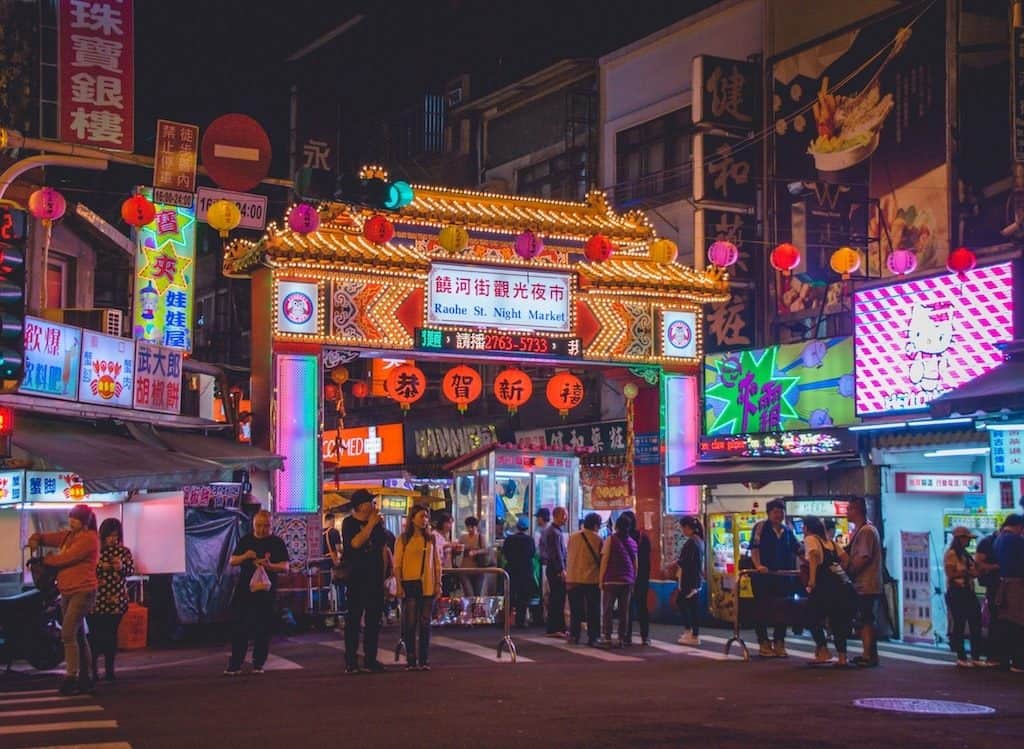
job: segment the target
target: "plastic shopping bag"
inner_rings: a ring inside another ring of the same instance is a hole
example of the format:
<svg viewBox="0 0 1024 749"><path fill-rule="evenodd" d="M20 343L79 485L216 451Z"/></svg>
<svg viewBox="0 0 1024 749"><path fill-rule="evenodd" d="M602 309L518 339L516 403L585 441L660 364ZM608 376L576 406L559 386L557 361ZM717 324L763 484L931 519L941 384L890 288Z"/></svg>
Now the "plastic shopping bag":
<svg viewBox="0 0 1024 749"><path fill-rule="evenodd" d="M269 591L271 588L271 581L264 567L258 566L255 570L250 581L250 591L255 592Z"/></svg>

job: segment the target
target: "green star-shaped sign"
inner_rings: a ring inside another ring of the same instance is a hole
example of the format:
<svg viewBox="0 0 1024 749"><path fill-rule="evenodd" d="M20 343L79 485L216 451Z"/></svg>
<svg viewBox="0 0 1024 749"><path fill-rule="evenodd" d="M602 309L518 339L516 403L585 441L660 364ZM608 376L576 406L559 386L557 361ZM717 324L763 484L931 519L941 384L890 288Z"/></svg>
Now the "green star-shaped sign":
<svg viewBox="0 0 1024 749"><path fill-rule="evenodd" d="M714 422L708 430L709 434L735 434L779 431L787 419L800 418L794 406L799 397L799 377L786 376L776 370L777 347L769 347L762 350L746 351L726 356L715 364L715 381L706 391L707 406L718 412Z"/></svg>

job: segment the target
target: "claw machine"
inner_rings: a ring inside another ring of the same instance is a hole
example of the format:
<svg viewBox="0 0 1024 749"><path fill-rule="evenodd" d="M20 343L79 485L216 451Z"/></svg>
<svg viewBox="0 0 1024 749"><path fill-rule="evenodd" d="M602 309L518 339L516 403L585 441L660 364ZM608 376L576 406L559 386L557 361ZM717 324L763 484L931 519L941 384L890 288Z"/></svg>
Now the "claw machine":
<svg viewBox="0 0 1024 749"><path fill-rule="evenodd" d="M746 569L750 560L750 542L754 525L767 516L759 512L721 512L707 514L708 541L707 545L708 567L708 599L709 611L715 618L734 622L736 615L734 608L734 593L739 570ZM740 599L753 599L749 575L741 579Z"/></svg>

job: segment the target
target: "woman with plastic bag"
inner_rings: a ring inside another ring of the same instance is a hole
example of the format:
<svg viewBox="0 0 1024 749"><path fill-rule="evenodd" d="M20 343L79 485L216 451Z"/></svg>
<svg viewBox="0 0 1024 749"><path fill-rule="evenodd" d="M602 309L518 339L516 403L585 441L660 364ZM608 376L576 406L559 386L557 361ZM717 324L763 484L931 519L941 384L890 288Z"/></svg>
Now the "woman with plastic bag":
<svg viewBox="0 0 1024 749"><path fill-rule="evenodd" d="M232 652L225 674L231 676L239 675L247 652L249 639L253 640L253 674L262 674L269 652L269 644L274 621L277 574L289 571L289 557L286 545L280 537L271 534L271 514L263 509L254 516L252 532L240 539L230 559L230 565L241 568L232 603L236 617L232 639Z"/></svg>
<svg viewBox="0 0 1024 749"><path fill-rule="evenodd" d="M57 585L61 595L62 623L61 627L66 663L66 675L59 689L60 694L65 696L94 691L94 675L90 675L91 654L85 627L86 616L92 611L96 598L98 584L96 570L99 553L99 543L95 514L86 504L77 504L69 512L69 530L49 533L35 533L29 539L29 545L33 550L41 546L58 547L58 551L43 558L44 566L57 569Z"/></svg>

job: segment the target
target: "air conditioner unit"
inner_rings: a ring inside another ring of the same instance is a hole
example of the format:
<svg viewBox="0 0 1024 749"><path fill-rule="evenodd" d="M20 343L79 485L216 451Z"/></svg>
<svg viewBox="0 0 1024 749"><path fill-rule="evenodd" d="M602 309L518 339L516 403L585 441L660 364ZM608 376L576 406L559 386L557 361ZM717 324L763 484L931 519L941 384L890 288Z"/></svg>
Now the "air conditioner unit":
<svg viewBox="0 0 1024 749"><path fill-rule="evenodd" d="M47 308L43 316L51 320L96 331L110 336L119 337L124 337L124 314L120 309L105 308L63 309Z"/></svg>

